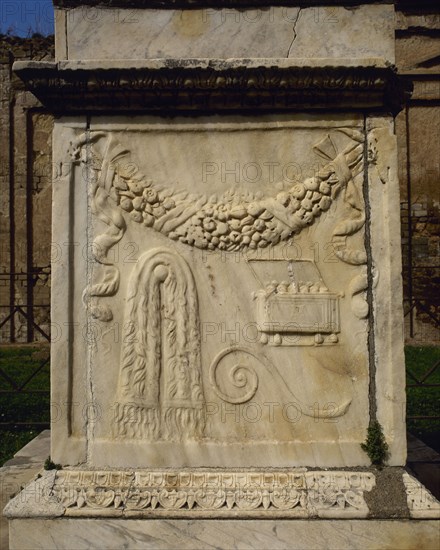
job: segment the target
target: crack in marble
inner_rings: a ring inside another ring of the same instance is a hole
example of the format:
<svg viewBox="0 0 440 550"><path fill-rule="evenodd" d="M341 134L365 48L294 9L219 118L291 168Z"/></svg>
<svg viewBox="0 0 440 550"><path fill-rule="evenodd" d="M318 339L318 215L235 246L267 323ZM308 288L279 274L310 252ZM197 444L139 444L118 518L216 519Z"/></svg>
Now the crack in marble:
<svg viewBox="0 0 440 550"><path fill-rule="evenodd" d="M296 30L296 26L299 20L302 10L302 8L299 8L298 11L297 16L294 22L293 23L292 31L293 33L293 37L290 44L288 49L287 56L285 57L289 58L290 56L294 41L296 40L297 34Z"/></svg>

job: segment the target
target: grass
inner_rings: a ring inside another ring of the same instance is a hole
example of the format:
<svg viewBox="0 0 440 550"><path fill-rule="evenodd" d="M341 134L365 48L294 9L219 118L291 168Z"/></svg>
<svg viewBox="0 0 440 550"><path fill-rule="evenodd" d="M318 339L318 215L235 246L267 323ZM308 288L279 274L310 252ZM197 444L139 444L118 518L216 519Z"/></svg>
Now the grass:
<svg viewBox="0 0 440 550"><path fill-rule="evenodd" d="M0 465L11 458L15 453L38 434L44 426L23 425L23 423L41 422L49 426L50 416L50 394L10 394L0 393L0 423L9 423L9 427L0 426ZM41 345L25 345L21 346L4 346L0 348L0 369L9 376L19 385L25 382L49 354L49 347ZM407 387L407 416L432 416L440 414L440 387L435 388ZM422 347L406 346L405 351L407 370L407 384L415 383L408 371L420 380L423 376L440 358L440 347ZM438 436L440 432L440 419L407 419L408 430L432 446L438 445ZM48 362L42 369L26 386L26 390L49 390L50 375ZM440 365L425 382L440 384ZM0 391L12 389L11 384L0 375Z"/></svg>
<svg viewBox="0 0 440 550"><path fill-rule="evenodd" d="M35 437L44 427L48 427L50 419L50 397L48 393L16 393L12 394L0 393L0 425L0 448L0 466L9 459L27 443ZM13 380L15 385L19 387L27 381L49 355L49 345L25 345L21 346L4 346L0 348L0 370ZM49 390L50 382L50 373L49 362L24 386L27 391L34 390ZM13 389L11 382L0 373L0 392ZM46 425L35 426L31 423L45 423Z"/></svg>
<svg viewBox="0 0 440 550"><path fill-rule="evenodd" d="M440 416L440 387L407 387L407 416ZM407 372L406 379L407 385L416 383L410 375L411 372L419 381L433 367L436 362L440 361L440 347L427 347L405 346L405 353ZM407 427L409 431L430 445L438 449L438 436L440 433L440 418L434 419L417 419L407 418ZM440 364L434 371L424 382L427 384L440 384Z"/></svg>

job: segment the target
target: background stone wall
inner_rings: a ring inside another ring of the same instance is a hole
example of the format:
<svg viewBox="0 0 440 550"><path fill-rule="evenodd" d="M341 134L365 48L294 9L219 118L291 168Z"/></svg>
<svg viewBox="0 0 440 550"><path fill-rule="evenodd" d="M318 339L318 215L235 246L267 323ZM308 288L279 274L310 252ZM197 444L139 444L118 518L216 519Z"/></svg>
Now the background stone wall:
<svg viewBox="0 0 440 550"><path fill-rule="evenodd" d="M24 90L22 83L12 72L12 62L25 59L49 60L54 58L54 38L37 36L27 39L2 35L0 39L0 247L0 325L0 341L31 341L45 339L37 327L47 334L49 330L51 231L51 140L53 120L42 108L34 96Z"/></svg>
<svg viewBox="0 0 440 550"><path fill-rule="evenodd" d="M420 9L397 12L396 31L396 63L400 73L414 82L414 93L405 110L398 115L396 123L399 151L399 178L401 189L402 248L406 317L406 338L419 342L440 343L439 323L440 319L440 9L435 13Z"/></svg>
<svg viewBox="0 0 440 550"><path fill-rule="evenodd" d="M53 37L34 36L28 39L0 35L0 240L1 246L0 269L0 325L9 315L9 319L0 329L0 341L29 341L45 339L33 322L45 333L49 333L50 259L55 260L60 248L51 235L51 147L52 119L12 73L12 62L18 59L54 59ZM402 1L401 5L413 5L397 12L396 29L396 63L400 73L414 82L414 95L407 107L397 118L396 127L398 136L401 195L403 271L405 292L406 336L418 342L440 342L439 320L440 316L440 9L417 7L416 3Z"/></svg>

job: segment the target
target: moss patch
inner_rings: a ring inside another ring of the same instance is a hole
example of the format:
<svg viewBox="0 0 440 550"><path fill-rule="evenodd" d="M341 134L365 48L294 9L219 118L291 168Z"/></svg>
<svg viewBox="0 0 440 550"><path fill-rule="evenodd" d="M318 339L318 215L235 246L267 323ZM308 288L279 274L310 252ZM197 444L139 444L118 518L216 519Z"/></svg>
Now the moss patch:
<svg viewBox="0 0 440 550"><path fill-rule="evenodd" d="M367 429L367 438L365 442L361 444L362 450L367 453L373 465L380 466L384 465L388 457L388 445L385 439L382 428L379 422L375 419Z"/></svg>

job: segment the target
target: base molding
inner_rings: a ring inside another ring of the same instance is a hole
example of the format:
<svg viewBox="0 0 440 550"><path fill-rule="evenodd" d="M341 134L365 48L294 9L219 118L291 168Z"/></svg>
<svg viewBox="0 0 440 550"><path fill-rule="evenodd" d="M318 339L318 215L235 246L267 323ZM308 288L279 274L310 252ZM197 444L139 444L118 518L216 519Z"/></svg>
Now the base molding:
<svg viewBox="0 0 440 550"><path fill-rule="evenodd" d="M411 548L415 547L438 548L438 521L432 521L440 518L440 504L420 483L401 468L388 467L381 470L369 469L354 470L266 469L96 470L76 468L44 471L9 502L3 513L10 521L10 548L71 548L74 539L76 548L222 548L339 548Z"/></svg>
<svg viewBox="0 0 440 550"><path fill-rule="evenodd" d="M9 503L4 512L7 517L98 517L146 518L155 517L182 518L225 518L230 517L253 518L257 517L268 518L363 518L368 516L369 510L363 494L375 488L376 480L374 473L368 471L342 470L308 470L304 468L291 469L239 470L209 469L162 470L100 470L68 469L45 472Z"/></svg>

